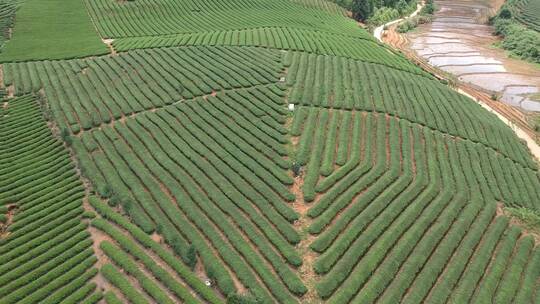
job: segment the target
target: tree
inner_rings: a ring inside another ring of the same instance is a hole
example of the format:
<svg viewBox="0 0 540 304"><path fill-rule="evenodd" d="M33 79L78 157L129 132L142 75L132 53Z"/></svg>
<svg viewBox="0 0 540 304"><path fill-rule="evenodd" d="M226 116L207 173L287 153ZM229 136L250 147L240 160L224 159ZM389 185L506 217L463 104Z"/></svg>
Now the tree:
<svg viewBox="0 0 540 304"><path fill-rule="evenodd" d="M408 5L407 1L403 0L399 0L399 1L396 6L396 8L399 12L401 14L405 13L407 10L409 5Z"/></svg>
<svg viewBox="0 0 540 304"><path fill-rule="evenodd" d="M352 7L352 10L354 18L358 20L364 20L368 19L371 15L373 11L373 8L371 0L354 0Z"/></svg>
<svg viewBox="0 0 540 304"><path fill-rule="evenodd" d="M506 7L504 7L500 10L499 15L499 17L504 19L508 19L512 18L512 14L510 10Z"/></svg>

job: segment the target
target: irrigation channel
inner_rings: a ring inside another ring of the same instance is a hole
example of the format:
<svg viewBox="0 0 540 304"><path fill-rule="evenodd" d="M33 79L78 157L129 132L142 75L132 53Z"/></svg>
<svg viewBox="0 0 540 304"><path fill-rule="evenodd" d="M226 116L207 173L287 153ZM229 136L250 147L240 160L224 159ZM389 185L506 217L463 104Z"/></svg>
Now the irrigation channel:
<svg viewBox="0 0 540 304"><path fill-rule="evenodd" d="M417 10L407 17L384 24L374 30L375 38L399 50L426 70L440 78L446 78L450 74L458 80L454 90L477 101L481 106L493 113L514 130L517 136L526 142L532 154L540 163L540 147L535 139L537 136L528 124L525 112L540 112L540 100L535 100L533 95L540 92L540 69L534 65L508 57L504 51L493 46L498 37L492 35L494 29L486 23L488 18L495 13L501 4L498 0L436 1L437 10L432 23L421 25L415 30L407 34L400 34L395 31L397 25L407 19L416 16L423 5L419 5ZM494 94L500 96L500 101L491 100Z"/></svg>

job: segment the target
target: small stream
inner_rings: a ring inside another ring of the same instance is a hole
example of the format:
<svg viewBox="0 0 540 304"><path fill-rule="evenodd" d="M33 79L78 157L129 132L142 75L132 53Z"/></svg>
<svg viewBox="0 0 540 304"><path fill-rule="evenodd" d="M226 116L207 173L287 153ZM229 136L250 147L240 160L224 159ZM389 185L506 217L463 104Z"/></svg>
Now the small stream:
<svg viewBox="0 0 540 304"><path fill-rule="evenodd" d="M435 14L433 23L422 25L416 30L406 35L412 43L408 46L419 55L428 60L430 64L457 76L459 80L469 83L485 91L496 93L500 96L501 101L528 111L540 112L540 100L538 96L540 91L540 67L519 60L508 58L504 50L492 46L499 38L492 35L494 29L486 23L489 15L495 11L488 0L473 0L443 1L435 0L438 10ZM536 93L536 97L532 96Z"/></svg>

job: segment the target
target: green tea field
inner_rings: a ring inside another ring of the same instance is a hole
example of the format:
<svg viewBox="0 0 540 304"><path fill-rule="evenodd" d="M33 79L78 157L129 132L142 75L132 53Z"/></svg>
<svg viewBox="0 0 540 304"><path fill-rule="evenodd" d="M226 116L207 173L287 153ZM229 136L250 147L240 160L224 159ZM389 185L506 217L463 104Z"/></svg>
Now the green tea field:
<svg viewBox="0 0 540 304"><path fill-rule="evenodd" d="M407 60L403 55L378 42L339 6L325 0L0 0L0 239L0 304L23 303L229 303L233 304L280 303L540 303L540 166L523 143L503 121Z"/></svg>
<svg viewBox="0 0 540 304"><path fill-rule="evenodd" d="M522 23L528 27L535 30L535 31L540 32L540 1L536 0L521 0L519 1L515 1L515 9L514 14L517 19Z"/></svg>

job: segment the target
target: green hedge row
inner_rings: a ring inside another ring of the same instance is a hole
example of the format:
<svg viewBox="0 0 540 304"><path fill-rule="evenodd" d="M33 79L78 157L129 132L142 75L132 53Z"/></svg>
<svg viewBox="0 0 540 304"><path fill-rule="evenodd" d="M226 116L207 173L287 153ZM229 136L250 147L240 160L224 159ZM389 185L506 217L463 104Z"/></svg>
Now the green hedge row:
<svg viewBox="0 0 540 304"><path fill-rule="evenodd" d="M161 247L161 245L155 242L145 233L126 219L117 213L112 209L106 205L100 202L98 198L94 197L90 197L89 200L90 204L105 218L113 222L129 232L141 245L148 249L150 249L155 253L177 272L181 278L202 297L206 300L212 303L221 303L221 300L198 278L192 273L190 269L183 264L172 254Z"/></svg>
<svg viewBox="0 0 540 304"><path fill-rule="evenodd" d="M320 173L319 172L321 164L321 159L323 151L327 125L329 115L328 111L321 111L316 123L317 127L313 135L314 139L312 145L313 145L310 149L311 153L307 162L306 171L303 187L302 189L305 202L312 202L315 198L315 185L319 178ZM311 136L311 133L305 136Z"/></svg>
<svg viewBox="0 0 540 304"><path fill-rule="evenodd" d="M479 283L474 294L473 293L472 301L492 301L494 295L497 289L498 284L503 276L514 251L519 237L520 237L521 232L519 228L515 226L510 226L507 230L500 243L493 260L491 262L486 270L484 276Z"/></svg>
<svg viewBox="0 0 540 304"><path fill-rule="evenodd" d="M81 128L86 130L125 116L156 107L161 107L183 99L210 94L215 91L277 82L281 66L279 59L279 52L260 48L200 47L193 48L141 50L119 56L118 58L106 57L60 61L43 61L5 64L6 83L15 84L16 94L35 92L43 88L50 104L53 115L58 119L61 128L77 133ZM106 85L110 90L98 90Z"/></svg>
<svg viewBox="0 0 540 304"><path fill-rule="evenodd" d="M127 279L124 274L120 273L117 268L110 264L106 264L101 267L100 271L107 280L113 285L118 288L129 301L135 304L147 304L149 303L131 284ZM107 303L109 303L110 295L107 299Z"/></svg>
<svg viewBox="0 0 540 304"><path fill-rule="evenodd" d="M495 249L503 234L508 227L509 219L505 217L497 217L487 233L483 242L477 253L473 257L471 261L457 285L455 289L449 291L452 293L448 302L455 303L461 303L470 301L475 289L490 261L492 257L492 253Z"/></svg>
<svg viewBox="0 0 540 304"><path fill-rule="evenodd" d="M289 85L293 86L289 99L293 103L309 106L314 105L318 107L351 110L350 109L388 113L451 135L460 137L489 146L515 161L526 167L535 168L526 147L517 140L510 129L499 122L492 114L487 112L470 100L449 90L437 81L402 71L345 58L338 58L306 53L292 57L289 70Z"/></svg>
<svg viewBox="0 0 540 304"><path fill-rule="evenodd" d="M169 304L174 303L168 296L153 280L146 276L144 272L140 269L139 265L120 249L108 241L100 242L100 247L107 256L120 268L124 270L126 274L130 275L137 279L138 282L144 291L149 295L158 303Z"/></svg>
<svg viewBox="0 0 540 304"><path fill-rule="evenodd" d="M110 291L109 291L105 293L103 297L106 303L109 304L122 304L122 301L116 296L114 292Z"/></svg>
<svg viewBox="0 0 540 304"><path fill-rule="evenodd" d="M137 261L142 263L146 268L150 270L154 277L162 283L176 295L185 303L197 303L197 300L191 295L187 289L176 281L166 270L162 268L150 257L133 242L110 224L106 221L101 219L92 220L92 225L110 235L120 246L127 253L133 256ZM126 258L128 256L124 255L120 257Z"/></svg>
<svg viewBox="0 0 540 304"><path fill-rule="evenodd" d="M72 303L79 302L96 287L88 282L95 276L96 270L92 268L96 260L91 247L92 243L86 225L81 223L82 203L84 188L77 176L68 154L62 142L53 137L43 117L40 101L36 96L28 95L7 100L8 105L1 119L0 140L3 144L0 151L3 157L0 161L0 205L16 203L16 211L7 237L0 240L0 296L2 303L24 302L29 303ZM29 76L34 80L36 75L32 72Z"/></svg>
<svg viewBox="0 0 540 304"><path fill-rule="evenodd" d="M166 168L173 168L176 166L181 165L185 167L186 172L189 172L190 176L178 176L177 180L182 181L191 193L199 203L199 207L205 211L206 216L226 233L234 247L240 251L252 267L259 268L258 273L264 276L268 275L265 269L260 262L255 262L258 258L247 252L253 251L249 247L244 245L244 241L227 222L215 209L210 208L210 203L207 198L201 196L201 192L194 192L195 187L189 186L189 180L193 179L200 184L206 184L206 189L210 198L223 204L230 204L227 197L223 196L218 189L213 189L213 185L206 182L203 174L197 174L201 171L197 167L192 165L186 160L179 159L176 163L164 163ZM238 213L231 213L231 215L242 229L258 247L263 248L262 252L277 269L278 273L282 270L289 272L288 268L284 268L280 265L281 261L277 257L273 257L273 251L266 247L265 240L256 232L250 223ZM167 149L176 149L167 152L167 155L175 155L172 159L174 160L187 152L177 153L172 152L178 150L163 141L162 135L157 132L152 132L159 145ZM284 274L280 277L287 282L293 282L297 278L291 274ZM159 129L153 130L151 124L147 123L145 125L150 131L159 131ZM279 289L279 285L272 282L268 276L267 283L273 285ZM146 163L153 162L146 156L142 156ZM178 175L179 171L174 169L170 174ZM158 176L166 178L166 173L159 173ZM224 210L234 210L234 207L231 205ZM197 221L207 221L200 217L197 217ZM151 153L156 154L159 150L152 150ZM173 183L167 188L174 189ZM162 157L156 156L156 159L165 159ZM218 175L212 174L211 177L218 177ZM170 184L164 178L165 184ZM185 199L178 199L178 201L185 201ZM143 122L141 117L138 122ZM116 147L120 149L124 149L124 147ZM152 166L157 170L158 166ZM294 286L295 282L288 286ZM291 253L295 253L291 248ZM169 131L165 134L171 134ZM176 191L173 190L173 196ZM194 210L190 212L199 212ZM187 208L186 204L183 208ZM183 145L184 149L187 147Z"/></svg>
<svg viewBox="0 0 540 304"><path fill-rule="evenodd" d="M341 198L332 205L323 216L317 218L317 220L326 218L331 219L339 213L350 203L353 203L349 207L317 240L313 245L323 246L316 248L322 252L331 245L330 240L335 240L332 249L327 252L320 258L317 261L314 268L319 273L325 273L329 271L331 266L345 253L345 249L350 247L353 242L358 244L358 240L366 233L366 229L373 220L379 220L385 218L380 213L387 210L384 208L393 208L392 202L398 199L399 194L408 193L405 189L413 180L410 162L404 162L403 173L399 177L400 171L399 155L399 151L393 144L391 147L391 169L388 171L369 187L369 191L355 201L341 201ZM408 129L402 128L403 155L404 159L409 159L411 153L410 148L410 138L408 135ZM360 254L361 250L355 249L355 254ZM357 189L364 189L364 185L357 187ZM378 234L369 234L370 237L374 237ZM365 246L369 244L368 242L362 242ZM419 193L414 193L411 195L416 195ZM367 177L369 173L365 175Z"/></svg>
<svg viewBox="0 0 540 304"><path fill-rule="evenodd" d="M349 201L356 193L358 193L362 190L352 187L360 179L365 174L369 171L369 178L363 178L363 180L368 180L367 186L368 185L379 176L383 174L386 167L386 153L375 153L376 158L374 161L375 166L373 169L372 157L373 157L372 153L366 153L366 157L362 161L360 165L355 167L352 171L347 174L345 178L338 180L332 179L332 175L326 179L322 183L329 179L335 183L321 198L316 205L311 208L308 212L309 216L314 218L320 215L338 198L347 201L347 199L342 196L346 192ZM376 124L377 124L375 144L375 151L386 151L386 144L385 135L387 131L386 124L384 119L377 119ZM396 128L397 124L392 125Z"/></svg>

